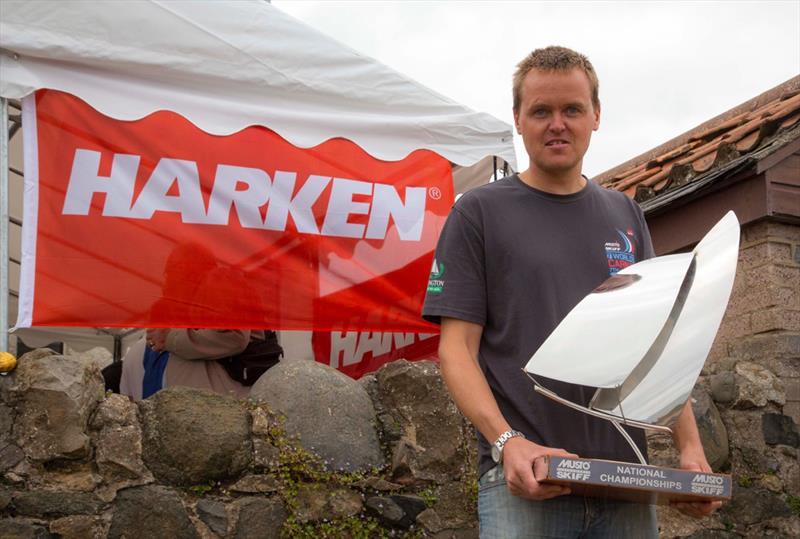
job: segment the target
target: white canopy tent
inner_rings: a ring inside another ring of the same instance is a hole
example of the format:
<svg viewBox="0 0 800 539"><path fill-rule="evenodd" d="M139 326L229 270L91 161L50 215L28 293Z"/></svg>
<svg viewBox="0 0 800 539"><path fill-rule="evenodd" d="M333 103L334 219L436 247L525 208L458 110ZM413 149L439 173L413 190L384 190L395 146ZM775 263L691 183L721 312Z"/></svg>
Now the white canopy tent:
<svg viewBox="0 0 800 539"><path fill-rule="evenodd" d="M0 94L5 114L7 100L17 100L43 87L75 94L100 112L119 120L137 120L159 109L177 112L210 134L227 135L252 125L266 126L299 148L311 147L332 138L349 138L374 157L385 160L400 160L416 149L432 150L452 162L457 194L486 181L497 168L515 167L511 127L487 114L470 110L299 22L262 0L238 1L177 2L142 0L123 2L5 0L0 19ZM0 327L4 338L8 322L15 319L21 236L22 165L20 136L12 136L9 150L3 154L2 171L12 167L11 183L3 176L4 194L1 206L10 205L11 227L0 207L3 228L2 276L12 287L0 290L3 305L10 304ZM37 328L16 330L28 344L40 345L58 338L81 350L96 345L120 348L120 330ZM0 350L9 347L3 339ZM4 140L9 131L1 129Z"/></svg>

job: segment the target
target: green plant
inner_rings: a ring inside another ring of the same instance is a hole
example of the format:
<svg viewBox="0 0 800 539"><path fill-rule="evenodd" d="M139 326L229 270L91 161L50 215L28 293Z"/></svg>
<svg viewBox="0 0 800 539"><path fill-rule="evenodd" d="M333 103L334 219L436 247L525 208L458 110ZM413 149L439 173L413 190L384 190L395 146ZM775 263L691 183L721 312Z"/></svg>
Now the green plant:
<svg viewBox="0 0 800 539"><path fill-rule="evenodd" d="M290 515L285 522L281 530L281 537L288 539L338 539L342 538L363 539L379 539L388 538L388 532L380 526L378 522L371 517L361 517L355 516L337 519L329 521L299 523L294 515Z"/></svg>
<svg viewBox="0 0 800 539"><path fill-rule="evenodd" d="M193 494L198 497L202 497L213 489L215 485L213 481L203 484L194 485L189 487L188 490Z"/></svg>
<svg viewBox="0 0 800 539"><path fill-rule="evenodd" d="M429 487L417 493L429 508L435 505L438 500L438 493L434 487Z"/></svg>
<svg viewBox="0 0 800 539"><path fill-rule="evenodd" d="M729 531L728 532L732 531L735 527L734 523L730 520L724 517L720 519L725 529L725 531Z"/></svg>
<svg viewBox="0 0 800 539"><path fill-rule="evenodd" d="M740 487L747 488L751 487L753 484L753 480L751 477L743 475L738 478L738 484Z"/></svg>
<svg viewBox="0 0 800 539"><path fill-rule="evenodd" d="M786 503L795 515L800 516L800 496L787 495Z"/></svg>

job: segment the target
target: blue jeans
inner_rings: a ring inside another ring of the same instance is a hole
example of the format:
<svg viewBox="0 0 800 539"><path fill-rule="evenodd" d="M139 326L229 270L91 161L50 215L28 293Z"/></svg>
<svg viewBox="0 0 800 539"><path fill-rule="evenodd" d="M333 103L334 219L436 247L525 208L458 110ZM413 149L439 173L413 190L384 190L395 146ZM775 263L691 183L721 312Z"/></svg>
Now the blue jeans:
<svg viewBox="0 0 800 539"><path fill-rule="evenodd" d="M542 501L531 501L512 495L508 490L501 466L497 466L483 475L479 482L478 508L481 539L584 538L620 538L649 539L658 537L655 507L650 505L578 496L562 496Z"/></svg>

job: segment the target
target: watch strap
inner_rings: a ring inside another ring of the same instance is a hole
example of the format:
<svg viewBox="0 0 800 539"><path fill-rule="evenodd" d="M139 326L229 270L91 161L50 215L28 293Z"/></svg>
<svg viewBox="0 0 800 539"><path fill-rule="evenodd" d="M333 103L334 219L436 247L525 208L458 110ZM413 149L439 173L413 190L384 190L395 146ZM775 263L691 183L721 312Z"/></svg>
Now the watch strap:
<svg viewBox="0 0 800 539"><path fill-rule="evenodd" d="M520 437L525 438L525 436L522 432L515 430L511 429L506 431L502 433L494 443L495 447L501 452L502 452L504 446L509 439L516 437Z"/></svg>

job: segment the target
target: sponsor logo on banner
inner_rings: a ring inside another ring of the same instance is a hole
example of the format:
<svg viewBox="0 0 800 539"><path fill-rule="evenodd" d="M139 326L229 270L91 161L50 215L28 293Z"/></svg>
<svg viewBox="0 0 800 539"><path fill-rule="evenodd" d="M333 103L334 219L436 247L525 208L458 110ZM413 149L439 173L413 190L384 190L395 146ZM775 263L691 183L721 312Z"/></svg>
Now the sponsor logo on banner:
<svg viewBox="0 0 800 539"><path fill-rule="evenodd" d="M390 221L396 222L400 241L419 241L424 224L426 195L426 187L406 187L402 194L392 185L318 175L308 175L299 181L297 172L277 170L272 177L263 169L217 164L207 208L202 195L198 166L195 161L161 158L134 200L134 191L141 158L137 155L112 154L110 174L99 174L102 153L78 148L75 152L62 213L66 215L89 215L94 194L105 194L102 216L150 220L157 211L178 213L183 223L228 226L233 208L240 227L279 231L286 231L290 215L298 233L328 236L373 239L385 239ZM316 224L313 208L330 184L330 194L321 227ZM368 215L366 224L349 222L353 215ZM353 202L354 195L364 196L364 202ZM175 184L178 188L176 195L169 192ZM263 218L260 209L264 205L267 209Z"/></svg>
<svg viewBox="0 0 800 539"><path fill-rule="evenodd" d="M400 333L396 332L313 332L312 343L315 359L345 373L354 378L358 378L365 374L376 370L386 363L401 358L410 361L426 359L436 359L439 340L439 334Z"/></svg>
<svg viewBox="0 0 800 539"><path fill-rule="evenodd" d="M199 327L227 329L335 330L339 329L420 334L437 328L420 317L435 245L454 199L451 163L430 150L415 150L398 162L375 159L350 140L335 137L312 148L298 148L267 128L254 125L227 136L209 135L178 114L161 110L137 120L119 121L103 115L77 97L54 90L40 90L26 101L23 113L37 135L26 140L39 163L26 176L26 189L36 205L24 209L38 216L35 244L22 247L36 258L22 270L33 272L28 298L32 325L72 325L102 327ZM382 346L356 345L351 355L340 354L339 367L367 363L385 355ZM416 336L413 343L430 341Z"/></svg>

